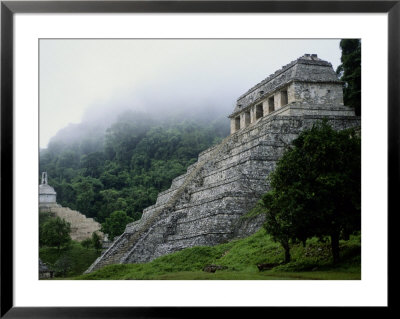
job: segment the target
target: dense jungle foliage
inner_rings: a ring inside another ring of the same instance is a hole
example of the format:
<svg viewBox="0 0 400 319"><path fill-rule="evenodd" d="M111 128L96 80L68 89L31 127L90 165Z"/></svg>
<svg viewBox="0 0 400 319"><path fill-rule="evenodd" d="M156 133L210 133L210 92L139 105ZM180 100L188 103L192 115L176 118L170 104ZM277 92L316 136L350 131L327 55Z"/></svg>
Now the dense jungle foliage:
<svg viewBox="0 0 400 319"><path fill-rule="evenodd" d="M343 90L344 105L349 106L355 108L356 115L361 116L361 39L342 39L340 42L340 47L342 52L341 59L341 63L338 67L336 71L340 79L344 82Z"/></svg>
<svg viewBox="0 0 400 319"><path fill-rule="evenodd" d="M172 180L176 177L185 173L188 166L196 162L200 152L217 143L229 134L228 120L223 117L210 119L211 116L200 118L183 119L184 117L170 115L163 118L141 113L127 111L119 116L115 123L105 129L95 124L82 123L63 130L50 141L48 148L40 151L39 177L41 172L48 171L48 183L57 191L57 202L63 206L76 210L102 223L114 212L123 211L134 220L139 219L143 209L155 203L158 193L169 188Z"/></svg>

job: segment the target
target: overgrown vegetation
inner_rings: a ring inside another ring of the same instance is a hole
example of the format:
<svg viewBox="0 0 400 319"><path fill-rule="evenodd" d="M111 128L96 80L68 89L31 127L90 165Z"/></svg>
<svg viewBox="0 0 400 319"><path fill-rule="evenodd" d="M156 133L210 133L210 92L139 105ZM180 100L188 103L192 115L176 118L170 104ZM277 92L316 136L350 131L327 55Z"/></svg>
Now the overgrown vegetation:
<svg viewBox="0 0 400 319"><path fill-rule="evenodd" d="M70 235L70 224L58 217L53 216L50 212L39 212L39 258L53 271L56 277L63 277L81 275L100 255L102 245L102 241L98 234L94 232L91 237L81 242L71 240Z"/></svg>
<svg viewBox="0 0 400 319"><path fill-rule="evenodd" d="M344 83L344 104L355 108L356 115L361 115L361 39L342 39L340 43L340 47L342 51L341 60L341 65L339 65L336 71L340 78Z"/></svg>
<svg viewBox="0 0 400 319"><path fill-rule="evenodd" d="M55 271L55 277L68 277L80 275L100 256L100 252L98 249L90 247L84 247L79 243L75 241L71 241L69 245L58 250L57 248L51 247L43 247L39 249L39 256L44 263L51 269Z"/></svg>
<svg viewBox="0 0 400 319"><path fill-rule="evenodd" d="M102 224L101 231L106 234L108 234L110 240L112 241L115 237L120 235L124 232L125 228L125 227L128 223L133 222L133 219L126 214L126 212L122 211L116 211L112 213L111 213L110 217L106 219L104 223Z"/></svg>
<svg viewBox="0 0 400 319"><path fill-rule="evenodd" d="M48 213L40 213L39 218L39 244L42 248L42 246L55 247L59 250L64 246L68 246L71 240L70 236L71 228L69 223L59 217L53 217Z"/></svg>

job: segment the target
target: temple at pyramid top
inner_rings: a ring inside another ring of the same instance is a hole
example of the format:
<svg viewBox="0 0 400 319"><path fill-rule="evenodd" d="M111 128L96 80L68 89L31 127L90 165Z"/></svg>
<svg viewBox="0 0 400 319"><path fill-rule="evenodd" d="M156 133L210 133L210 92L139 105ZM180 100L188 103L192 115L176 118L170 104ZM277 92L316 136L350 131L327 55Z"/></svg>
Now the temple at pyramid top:
<svg viewBox="0 0 400 319"><path fill-rule="evenodd" d="M343 82L338 79L336 72L332 69L332 64L319 58L316 54L306 54L284 66L250 89L238 98L234 111L229 117L231 120L231 134L250 125L259 119L268 115L280 113L285 116L283 109L285 109L287 115L294 115L302 113L314 114L345 115L355 115L351 108L344 107L343 102Z"/></svg>

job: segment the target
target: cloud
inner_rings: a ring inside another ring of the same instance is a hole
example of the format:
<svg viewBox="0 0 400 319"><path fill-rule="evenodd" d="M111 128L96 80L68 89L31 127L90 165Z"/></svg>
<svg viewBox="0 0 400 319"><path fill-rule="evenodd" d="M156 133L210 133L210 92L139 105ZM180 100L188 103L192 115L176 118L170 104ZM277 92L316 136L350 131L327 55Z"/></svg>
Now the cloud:
<svg viewBox="0 0 400 319"><path fill-rule="evenodd" d="M190 114L195 111L216 112L228 115L232 111L237 98L251 87L265 78L279 68L306 53L314 53L333 64L335 69L340 62L339 40L279 40L251 39L231 40L224 39L206 40L148 40L79 40L48 39L40 41L40 147L46 147L48 141L57 131L71 123L78 123L82 121L101 121L107 118L111 121L121 110L127 109L166 113L178 110Z"/></svg>

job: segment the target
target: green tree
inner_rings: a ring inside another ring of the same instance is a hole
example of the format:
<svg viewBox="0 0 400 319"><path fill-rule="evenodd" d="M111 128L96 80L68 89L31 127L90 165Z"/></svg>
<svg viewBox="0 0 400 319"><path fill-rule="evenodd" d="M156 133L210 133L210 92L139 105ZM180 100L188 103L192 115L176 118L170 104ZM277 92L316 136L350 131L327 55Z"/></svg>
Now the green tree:
<svg viewBox="0 0 400 319"><path fill-rule="evenodd" d="M111 213L110 217L106 219L104 223L102 223L101 230L104 233L109 235L109 239L112 240L117 236L121 235L124 231L127 224L134 221L133 220L133 219L126 214L126 212L122 211L116 211L112 213Z"/></svg>
<svg viewBox="0 0 400 319"><path fill-rule="evenodd" d="M98 251L102 248L102 241L101 237L96 233L98 232L94 232L92 233L91 242L93 247Z"/></svg>
<svg viewBox="0 0 400 319"><path fill-rule="evenodd" d="M61 247L69 244L71 240L70 236L71 228L69 223L59 217L55 217L50 219L44 223L40 231L39 236L40 236L39 241L45 245L51 247L57 247L59 251Z"/></svg>
<svg viewBox="0 0 400 319"><path fill-rule="evenodd" d="M92 240L91 238L87 238L84 240L80 242L82 243L80 243L83 247L87 249L91 247L93 244Z"/></svg>
<svg viewBox="0 0 400 319"><path fill-rule="evenodd" d="M356 115L361 115L361 39L344 39L340 41L340 47L342 51L341 62L336 71L342 81L344 81L344 104L355 108Z"/></svg>
<svg viewBox="0 0 400 319"><path fill-rule="evenodd" d="M68 182L64 181L62 183L58 184L52 184L52 186L56 189L57 193L57 202L61 204L63 206L68 207L75 210L76 206L75 202L76 196L76 192L72 185Z"/></svg>
<svg viewBox="0 0 400 319"><path fill-rule="evenodd" d="M299 240L305 242L307 238L315 236L321 237L330 236L333 259L335 263L339 260L339 237L361 229L361 143L360 139L354 130L335 131L324 121L301 133L293 143L293 147L287 151L278 162L276 169L270 176L271 191L262 197L266 213L265 229L272 235L275 240L280 242L286 251L286 261L290 260L289 241Z"/></svg>
<svg viewBox="0 0 400 319"><path fill-rule="evenodd" d="M53 268L54 268L56 276L60 276L65 277L70 269L72 268L72 263L71 259L68 255L64 254L56 261Z"/></svg>
<svg viewBox="0 0 400 319"><path fill-rule="evenodd" d="M84 214L89 217L95 217L99 211L100 201L100 192L103 188L102 183L96 178L80 176L74 180L72 185L76 195L76 199L75 201L76 205L75 208Z"/></svg>
<svg viewBox="0 0 400 319"><path fill-rule="evenodd" d="M110 213L118 210L122 210L126 211L127 207L127 203L121 192L118 191L113 189L107 189L103 191L100 191L100 193L102 204L99 211L98 210L97 219L100 223L105 221L106 218L109 217Z"/></svg>
<svg viewBox="0 0 400 319"><path fill-rule="evenodd" d="M42 233L43 233L43 228L44 224L52 218L52 216L50 212L39 212L39 246L42 247L46 244L45 243Z"/></svg>
<svg viewBox="0 0 400 319"><path fill-rule="evenodd" d="M266 232L272 236L273 240L280 243L284 249L285 253L285 257L284 262L287 263L291 261L290 248L290 241L296 241L298 236L298 230L299 224L297 220L299 217L297 208L295 209L289 209L294 207L295 200L289 195L294 195L293 193L289 194L284 191L273 190L262 197L262 203L266 209L266 219L264 225ZM306 220L302 220L303 224Z"/></svg>
<svg viewBox="0 0 400 319"><path fill-rule="evenodd" d="M102 152L93 152L95 153L90 153L86 155L83 155L80 160L80 165L83 170L83 174L86 176L97 178L101 175L102 171L103 170L102 165L104 161L104 156Z"/></svg>

